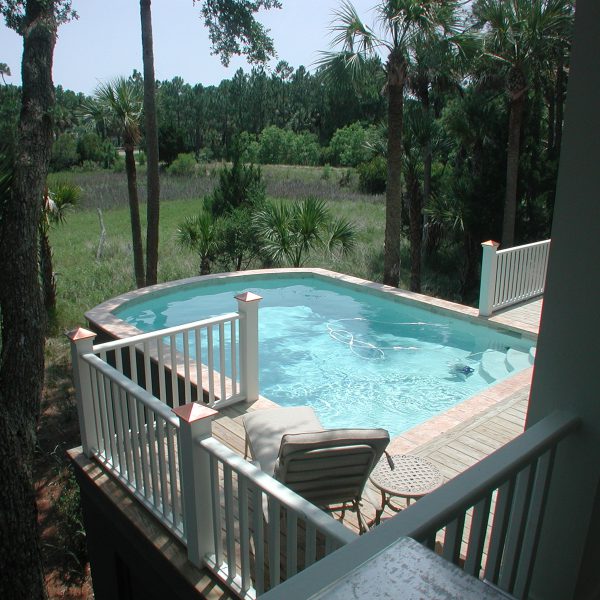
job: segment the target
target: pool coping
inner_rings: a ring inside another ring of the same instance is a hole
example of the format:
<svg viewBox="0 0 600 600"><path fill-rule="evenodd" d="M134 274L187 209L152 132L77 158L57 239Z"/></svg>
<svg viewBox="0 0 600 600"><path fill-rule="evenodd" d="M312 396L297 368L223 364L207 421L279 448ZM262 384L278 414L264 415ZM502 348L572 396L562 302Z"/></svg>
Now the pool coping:
<svg viewBox="0 0 600 600"><path fill-rule="evenodd" d="M165 292L174 287L214 282L225 279L230 280L237 277L249 279L267 274L276 277L303 274L307 276L330 279L377 294L389 294L411 305L420 306L426 305L429 310L489 327L499 331L512 333L533 341L537 340L537 328L527 324L514 325L504 322L500 323L479 315L475 308L343 274L319 268L277 268L213 274L188 278L159 284L121 294L96 306L85 313L86 320L98 330L117 339L138 335L144 332L115 316L112 312L128 301L144 299L146 295ZM447 431L504 400L516 391L530 387L534 367L530 367L493 385L482 392L464 400L451 408L394 437L390 444L390 450L396 453L407 453L443 434ZM276 407L276 403L262 396L250 406L252 410Z"/></svg>

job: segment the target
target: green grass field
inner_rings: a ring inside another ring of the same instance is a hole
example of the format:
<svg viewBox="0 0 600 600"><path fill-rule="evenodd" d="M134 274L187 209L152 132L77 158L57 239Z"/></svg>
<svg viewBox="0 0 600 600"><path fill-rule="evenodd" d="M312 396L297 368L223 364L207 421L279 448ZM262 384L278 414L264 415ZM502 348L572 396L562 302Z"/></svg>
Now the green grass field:
<svg viewBox="0 0 600 600"><path fill-rule="evenodd" d="M59 178L72 180L82 186L84 200L81 207L69 213L65 224L57 227L51 232L51 241L54 253L54 269L57 274L57 310L54 329L57 333L85 323L84 312L101 302L135 287L131 246L131 233L124 178L122 174L96 173L60 174ZM344 189L331 180L340 175L334 172L326 182L322 177L323 168L272 167L267 169L268 176L278 182L276 187L287 192L270 196L288 202L314 194L315 184L336 189L334 199L325 195L326 189L319 190L323 198L329 200L332 213L345 216L354 223L358 234L354 251L346 257L333 257L314 254L307 257L306 266L323 267L368 279L381 279L383 258L384 204L382 197L363 196L351 190L346 191L347 199L343 199ZM159 282L198 275L198 260L196 256L178 246L175 240L176 227L184 218L197 212L200 205L200 196L190 198L161 201L159 264ZM96 259L100 230L97 206L102 207L106 236L102 256ZM101 180L105 195L94 205L94 194ZM189 192L190 182L180 181L178 185ZM140 206L145 230L145 203ZM116 201L107 202L109 197Z"/></svg>

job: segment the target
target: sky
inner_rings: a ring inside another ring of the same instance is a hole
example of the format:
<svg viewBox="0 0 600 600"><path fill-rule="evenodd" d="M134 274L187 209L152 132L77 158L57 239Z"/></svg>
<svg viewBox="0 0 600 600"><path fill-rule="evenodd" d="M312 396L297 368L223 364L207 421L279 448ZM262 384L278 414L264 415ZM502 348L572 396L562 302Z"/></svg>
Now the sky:
<svg viewBox="0 0 600 600"><path fill-rule="evenodd" d="M99 83L121 75L128 76L136 69L142 71L139 1L134 0L73 0L73 6L79 15L79 19L61 26L55 50L53 75L55 85L90 95ZM211 55L207 31L201 20L199 2L195 7L192 0L153 0L152 7L155 66L156 78L162 81L180 75L186 83L212 85L232 76L239 67L251 69L243 59L235 57L228 68L221 67L219 57ZM271 30L278 57L269 66L274 67L278 59L285 60L295 68L301 65L313 70L320 51L328 50L330 42L329 28L331 24L333 11L340 6L340 0L282 0L283 9L258 12L258 20ZM13 75L6 78L7 83L20 85L20 65L22 50L22 39L2 24L0 28L0 62L7 63ZM354 0L353 4L366 23L372 24L374 0Z"/></svg>

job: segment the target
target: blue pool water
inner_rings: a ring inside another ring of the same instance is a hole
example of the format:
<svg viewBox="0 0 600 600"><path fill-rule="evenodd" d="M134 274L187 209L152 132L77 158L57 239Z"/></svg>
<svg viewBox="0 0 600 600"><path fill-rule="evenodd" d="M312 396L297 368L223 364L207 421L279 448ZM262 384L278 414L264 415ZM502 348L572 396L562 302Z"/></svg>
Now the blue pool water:
<svg viewBox="0 0 600 600"><path fill-rule="evenodd" d="M387 294L369 292L328 279L304 274L300 276L249 278L237 278L179 287L127 303L115 311L116 316L146 332L238 310L234 295L249 290L263 297L259 308L260 393L283 406L309 405L314 408L325 427L384 427L394 436L440 413L498 381L530 365L530 340L408 304Z"/></svg>

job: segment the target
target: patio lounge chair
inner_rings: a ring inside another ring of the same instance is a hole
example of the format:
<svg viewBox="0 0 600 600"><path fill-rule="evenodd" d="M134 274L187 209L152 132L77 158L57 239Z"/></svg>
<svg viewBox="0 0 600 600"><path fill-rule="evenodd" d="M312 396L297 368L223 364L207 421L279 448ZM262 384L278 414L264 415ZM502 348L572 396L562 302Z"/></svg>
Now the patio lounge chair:
<svg viewBox="0 0 600 600"><path fill-rule="evenodd" d="M366 530L360 510L360 500L369 475L389 443L389 433L383 429L340 429L324 430L313 410L306 407L261 410L245 415L243 421L246 432L246 456L248 451L263 471L278 480L309 501L327 511L341 511L342 520L346 509L356 511L360 532Z"/></svg>

